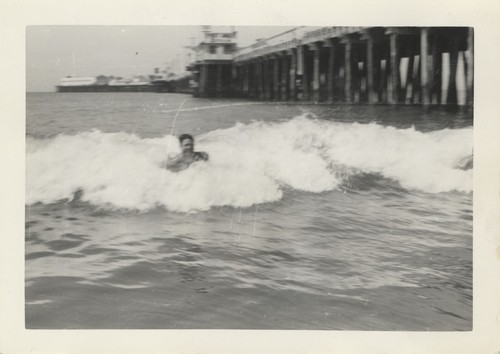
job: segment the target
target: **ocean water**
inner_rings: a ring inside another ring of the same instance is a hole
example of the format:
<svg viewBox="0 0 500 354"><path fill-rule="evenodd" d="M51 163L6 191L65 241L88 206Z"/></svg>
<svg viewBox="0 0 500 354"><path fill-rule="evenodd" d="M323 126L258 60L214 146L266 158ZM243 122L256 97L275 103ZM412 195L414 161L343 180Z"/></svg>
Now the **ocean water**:
<svg viewBox="0 0 500 354"><path fill-rule="evenodd" d="M26 327L56 329L74 328L247 329L388 330L472 330L472 118L469 112L425 111L419 107L301 105L193 98L187 95L144 93L27 93L25 280ZM196 137L196 149L209 153L211 161L198 163L177 174L160 168L167 158L180 152L175 135L188 132Z"/></svg>

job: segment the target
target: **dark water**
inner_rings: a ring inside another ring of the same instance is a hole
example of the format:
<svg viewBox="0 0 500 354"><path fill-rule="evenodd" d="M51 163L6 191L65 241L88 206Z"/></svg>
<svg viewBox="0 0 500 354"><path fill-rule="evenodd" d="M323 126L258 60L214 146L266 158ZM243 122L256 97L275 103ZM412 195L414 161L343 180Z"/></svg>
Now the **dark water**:
<svg viewBox="0 0 500 354"><path fill-rule="evenodd" d="M312 106L254 103L238 100L193 99L183 95L109 93L105 94L27 94L26 277L26 328L157 328L395 330L468 330L472 329L472 120L467 112L423 111L416 107ZM160 168L167 155L178 152L177 142L168 135L189 132L196 136L198 149L210 153L210 162L196 165L176 175Z"/></svg>

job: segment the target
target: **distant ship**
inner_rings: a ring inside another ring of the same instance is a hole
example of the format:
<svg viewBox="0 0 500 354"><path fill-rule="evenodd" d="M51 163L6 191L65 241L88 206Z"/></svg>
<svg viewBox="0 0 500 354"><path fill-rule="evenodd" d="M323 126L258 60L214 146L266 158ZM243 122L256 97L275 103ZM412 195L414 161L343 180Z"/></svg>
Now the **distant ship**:
<svg viewBox="0 0 500 354"><path fill-rule="evenodd" d="M177 92L181 92L190 93L189 82L190 77L186 76L179 77L173 74L160 73L157 67L153 75L145 76L137 76L131 79L126 79L119 77L101 75L94 77L76 77L68 76L61 79L60 84L56 86L57 92L156 92L160 93Z"/></svg>
<svg viewBox="0 0 500 354"><path fill-rule="evenodd" d="M106 80L102 80L103 76L96 77L66 77L61 80L60 85L56 85L57 92L154 92L155 87L150 82L115 80L116 79L108 80L105 76Z"/></svg>

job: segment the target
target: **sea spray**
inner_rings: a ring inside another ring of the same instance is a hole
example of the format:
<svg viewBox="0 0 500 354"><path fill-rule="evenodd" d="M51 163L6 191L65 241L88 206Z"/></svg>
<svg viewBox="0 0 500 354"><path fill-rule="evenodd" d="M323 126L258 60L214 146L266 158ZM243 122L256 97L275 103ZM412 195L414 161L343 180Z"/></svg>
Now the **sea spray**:
<svg viewBox="0 0 500 354"><path fill-rule="evenodd" d="M231 128L214 130L199 140L196 149L210 153L210 161L197 163L187 170L177 173L165 171L165 146L169 146L169 157L180 152L176 137L169 135L162 138L143 138L127 133L104 133L97 130L70 135L61 135L48 139L27 138L27 170L26 203L51 203L73 199L76 192L81 191L81 199L99 207L138 210L143 211L158 207L184 212L203 210L216 206L246 207L281 199L286 188L313 193L318 193L338 189L349 175L361 173L375 174L396 181L404 188L433 193L456 191L472 192L472 170L460 169L461 161L472 156L472 128L452 129L423 133L412 128L400 129L373 124L341 123L308 118L304 115L285 121L271 123L258 121L248 124L237 124Z"/></svg>

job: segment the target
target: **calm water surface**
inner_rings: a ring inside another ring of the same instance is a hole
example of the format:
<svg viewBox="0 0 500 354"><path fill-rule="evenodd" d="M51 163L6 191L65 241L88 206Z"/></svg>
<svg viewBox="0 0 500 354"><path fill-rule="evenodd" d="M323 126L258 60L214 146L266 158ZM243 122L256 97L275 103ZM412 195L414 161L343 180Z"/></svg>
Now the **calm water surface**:
<svg viewBox="0 0 500 354"><path fill-rule="evenodd" d="M186 95L145 93L27 94L26 239L26 328L292 329L375 330L472 330L472 120L468 113L426 112L414 107L318 106L198 99ZM210 159L175 175L160 168L165 159L179 151L174 135L186 132L196 135L197 149L210 153Z"/></svg>

